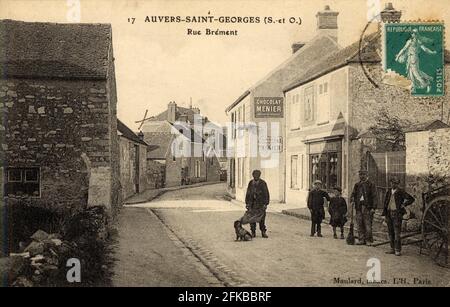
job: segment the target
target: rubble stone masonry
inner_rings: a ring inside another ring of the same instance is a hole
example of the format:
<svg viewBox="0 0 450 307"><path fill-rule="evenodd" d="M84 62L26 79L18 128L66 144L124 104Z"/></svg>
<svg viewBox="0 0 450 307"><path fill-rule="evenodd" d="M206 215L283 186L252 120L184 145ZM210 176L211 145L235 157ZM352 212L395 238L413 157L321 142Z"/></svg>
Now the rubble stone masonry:
<svg viewBox="0 0 450 307"><path fill-rule="evenodd" d="M422 193L441 186L450 183L450 128L445 128L436 130L412 132L406 134L406 145L407 149L406 156L406 170L407 174L406 184L406 188L416 199L416 203L412 209L417 216L421 215L422 199Z"/></svg>
<svg viewBox="0 0 450 307"><path fill-rule="evenodd" d="M0 112L1 116L0 135L2 167L40 167L41 192L39 197L33 198L33 202L45 206L83 206L89 204L110 206L116 201L112 187L114 181L113 170L119 167L112 160L112 155L118 155L116 135L116 109L115 88L109 89L106 80L93 81L85 80L15 79L0 79Z"/></svg>

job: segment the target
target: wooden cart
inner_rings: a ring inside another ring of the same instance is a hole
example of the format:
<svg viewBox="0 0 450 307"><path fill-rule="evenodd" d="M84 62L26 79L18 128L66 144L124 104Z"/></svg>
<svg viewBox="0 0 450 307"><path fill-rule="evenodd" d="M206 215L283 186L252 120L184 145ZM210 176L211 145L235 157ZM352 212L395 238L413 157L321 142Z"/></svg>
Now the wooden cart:
<svg viewBox="0 0 450 307"><path fill-rule="evenodd" d="M450 185L446 185L422 194L423 202L423 213L421 231L422 235L421 252L428 255L440 266L449 267L449 251L448 247L449 239L449 225L450 203Z"/></svg>

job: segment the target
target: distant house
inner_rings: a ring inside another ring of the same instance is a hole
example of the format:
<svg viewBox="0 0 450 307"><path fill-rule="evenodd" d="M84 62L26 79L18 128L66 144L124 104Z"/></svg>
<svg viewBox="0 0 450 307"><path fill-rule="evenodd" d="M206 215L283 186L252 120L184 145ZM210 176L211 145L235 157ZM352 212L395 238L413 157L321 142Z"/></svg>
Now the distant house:
<svg viewBox="0 0 450 307"><path fill-rule="evenodd" d="M122 198L125 199L137 193L144 191L149 188L151 184L147 174L147 152L148 144L143 139L143 135L140 137L133 132L132 130L119 120L117 122L119 142L119 151L120 179L122 195Z"/></svg>
<svg viewBox="0 0 450 307"><path fill-rule="evenodd" d="M208 156L206 153L210 152L210 148L204 143L204 139L193 131L189 125L184 125L180 123L171 123L168 121L164 120L162 121L149 121L143 125L142 130L145 141L154 145L148 151L147 159L150 161L161 163L164 167L164 186L169 187L208 181L219 181L220 177L220 163L215 155Z"/></svg>
<svg viewBox="0 0 450 307"><path fill-rule="evenodd" d="M36 205L52 207L74 207L81 208L88 205L100 205L115 210L120 203L119 182L119 154L116 111L117 100L111 26L107 24L65 24L28 22L0 20L0 113L2 120L0 127L1 157L0 173L4 180L0 191L7 203L25 199Z"/></svg>

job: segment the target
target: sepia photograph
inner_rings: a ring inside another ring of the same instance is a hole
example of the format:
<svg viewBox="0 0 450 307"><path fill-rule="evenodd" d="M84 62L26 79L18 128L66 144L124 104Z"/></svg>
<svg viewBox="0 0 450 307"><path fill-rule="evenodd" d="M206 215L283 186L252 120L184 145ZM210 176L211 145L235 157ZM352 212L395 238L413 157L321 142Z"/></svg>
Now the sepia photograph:
<svg viewBox="0 0 450 307"><path fill-rule="evenodd" d="M449 241L450 193L450 47L449 42L450 2L446 0L112 0L0 0L0 275L2 287L145 287L169 290L166 295L174 303L271 303L281 297L280 288L291 288L285 295L295 295L295 287L450 287Z"/></svg>

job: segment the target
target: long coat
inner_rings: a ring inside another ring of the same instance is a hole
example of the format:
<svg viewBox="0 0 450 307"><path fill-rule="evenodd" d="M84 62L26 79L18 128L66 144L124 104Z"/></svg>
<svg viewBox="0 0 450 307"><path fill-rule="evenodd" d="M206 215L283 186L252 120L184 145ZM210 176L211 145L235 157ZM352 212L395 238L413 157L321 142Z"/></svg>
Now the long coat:
<svg viewBox="0 0 450 307"><path fill-rule="evenodd" d="M313 222L316 223L321 223L325 216L324 203L324 199L326 199L330 202L330 197L328 193L322 190L316 190L312 189L308 194L307 201L307 206L311 211L312 217L311 217Z"/></svg>
<svg viewBox="0 0 450 307"><path fill-rule="evenodd" d="M364 199L364 204L367 209L376 209L377 205L377 192L375 184L368 180L362 182L361 181L355 184L351 196L351 201L354 202L356 211L361 211L362 205L360 200L362 195Z"/></svg>
<svg viewBox="0 0 450 307"><path fill-rule="evenodd" d="M265 181L261 179L257 180L259 181L251 180L249 183L247 189L245 202L246 204L247 210L242 218L240 219L242 224L255 223L259 223L266 213L266 207L270 201L270 196L269 191L267 185Z"/></svg>
<svg viewBox="0 0 450 307"><path fill-rule="evenodd" d="M342 227L347 221L346 214L348 209L347 208L347 204L344 198L342 197L332 197L329 204L329 208L328 211L330 215L330 225L334 227Z"/></svg>

